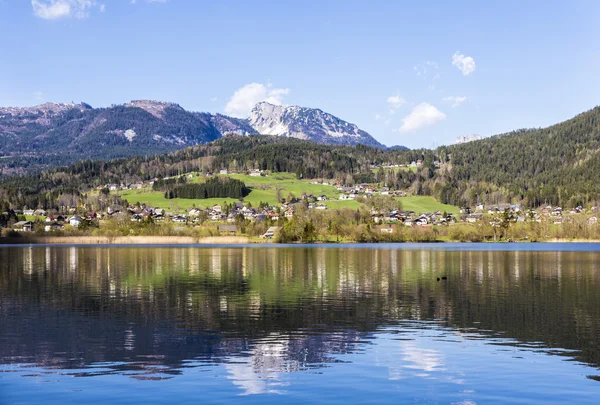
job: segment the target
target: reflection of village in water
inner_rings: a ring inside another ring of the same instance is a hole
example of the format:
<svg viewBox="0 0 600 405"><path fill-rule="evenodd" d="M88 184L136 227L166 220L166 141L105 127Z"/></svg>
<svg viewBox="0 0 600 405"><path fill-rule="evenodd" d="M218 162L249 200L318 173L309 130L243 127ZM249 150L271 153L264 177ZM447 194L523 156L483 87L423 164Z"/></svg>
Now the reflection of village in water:
<svg viewBox="0 0 600 405"><path fill-rule="evenodd" d="M411 331L428 328L463 340L473 335L504 339L502 344L518 346L533 342L541 348L567 349L559 352L597 368L600 363L600 258L598 253L416 250L331 248L142 248L33 247L0 249L0 365L27 363L76 375L123 373L142 379L170 378L187 368L223 364L229 379L245 393L278 391L282 373L320 368L366 348L380 331L404 332L406 339L398 343L394 356L377 351L377 363L389 362L390 378L400 378L405 369L424 375L443 366L443 356L434 350L419 347Z"/></svg>

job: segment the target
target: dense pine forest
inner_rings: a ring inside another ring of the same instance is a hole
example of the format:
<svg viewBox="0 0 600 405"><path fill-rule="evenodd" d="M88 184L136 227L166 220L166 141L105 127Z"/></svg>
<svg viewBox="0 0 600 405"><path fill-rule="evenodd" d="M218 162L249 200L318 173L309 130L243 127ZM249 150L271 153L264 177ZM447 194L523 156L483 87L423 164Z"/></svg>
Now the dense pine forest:
<svg viewBox="0 0 600 405"><path fill-rule="evenodd" d="M161 191L165 190L165 198L169 199L176 198L196 199L217 198L233 198L240 199L249 194L250 190L242 181L234 179L213 177L203 183L197 184L177 184L170 186L162 187Z"/></svg>
<svg viewBox="0 0 600 405"><path fill-rule="evenodd" d="M74 198L94 188L108 184L128 184L140 181L176 176L193 171L211 173L225 169L242 172L257 169L273 172L290 172L303 179L336 179L345 185L361 183L376 183L402 190L414 195L432 195L444 203L463 206L472 206L478 203L493 204L515 202L532 207L548 204L570 207L600 201L600 106L562 123L543 129L521 130L464 144L441 147L435 150L388 150L364 146L332 146L283 137L269 136L228 136L207 144L194 146L167 154L150 157L137 157L103 161L84 161L64 167L19 177L4 177L0 183L0 200L8 201L13 207L56 207L61 196L68 195ZM389 165L407 165L417 161L421 164L412 170L393 170ZM196 193L179 185L181 193ZM156 187L163 187L167 183L157 183Z"/></svg>
<svg viewBox="0 0 600 405"><path fill-rule="evenodd" d="M453 203L473 204L478 201L487 202L495 200L523 202L527 206L538 206L544 204L574 206L597 200L600 194L600 107L596 107L569 120L544 129L521 130L469 143L439 148L436 152L440 159L447 164L447 171L441 177L446 185L439 197ZM447 199L445 190L449 190Z"/></svg>

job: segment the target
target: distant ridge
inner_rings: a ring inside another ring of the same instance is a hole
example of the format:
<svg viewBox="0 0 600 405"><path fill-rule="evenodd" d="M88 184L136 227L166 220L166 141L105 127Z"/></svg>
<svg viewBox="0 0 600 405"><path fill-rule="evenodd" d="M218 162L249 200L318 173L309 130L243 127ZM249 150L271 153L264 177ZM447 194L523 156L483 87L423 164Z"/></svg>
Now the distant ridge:
<svg viewBox="0 0 600 405"><path fill-rule="evenodd" d="M129 156L162 154L189 146L210 142L227 134L247 135L254 134L271 134L298 138L322 143L352 145L361 144L378 147L384 147L370 135L356 126L318 109L276 106L268 103L258 103L254 108L249 119L239 119L220 114L187 111L175 103L150 100L134 100L128 103L102 108L93 108L85 103L46 103L31 107L0 107L0 155L4 157L0 163L0 168L3 174L19 173L29 169L44 168L66 164L85 159L106 159Z"/></svg>

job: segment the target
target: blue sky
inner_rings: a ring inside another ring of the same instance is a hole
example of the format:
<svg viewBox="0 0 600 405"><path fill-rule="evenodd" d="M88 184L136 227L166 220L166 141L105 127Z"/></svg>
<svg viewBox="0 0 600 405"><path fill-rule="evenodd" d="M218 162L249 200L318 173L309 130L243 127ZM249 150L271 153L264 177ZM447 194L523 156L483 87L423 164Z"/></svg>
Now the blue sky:
<svg viewBox="0 0 600 405"><path fill-rule="evenodd" d="M472 134L491 135L525 127L542 127L561 121L600 104L600 1L511 1L493 2L440 1L436 2L396 1L300 1L84 0L0 0L0 33L3 42L0 69L0 106L27 106L49 101L84 101L96 107L145 98L176 102L188 110L227 113L243 117L251 104L264 99L283 104L317 107L358 125L387 145L401 144L416 148L452 143L457 136Z"/></svg>

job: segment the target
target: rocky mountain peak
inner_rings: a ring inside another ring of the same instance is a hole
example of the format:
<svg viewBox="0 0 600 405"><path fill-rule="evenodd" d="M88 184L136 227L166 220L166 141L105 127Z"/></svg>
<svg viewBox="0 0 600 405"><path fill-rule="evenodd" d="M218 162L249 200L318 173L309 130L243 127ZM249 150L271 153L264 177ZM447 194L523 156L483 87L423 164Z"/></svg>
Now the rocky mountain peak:
<svg viewBox="0 0 600 405"><path fill-rule="evenodd" d="M259 102L251 111L248 121L251 127L261 134L287 136L324 143L339 144L364 144L372 146L382 146L370 135L356 126L340 119L319 109L296 106L286 106L276 105L266 102Z"/></svg>
<svg viewBox="0 0 600 405"><path fill-rule="evenodd" d="M175 103L158 101L152 100L133 100L125 105L127 107L135 107L140 108L148 112L158 118L164 118L164 111L169 107L173 108L184 109Z"/></svg>

